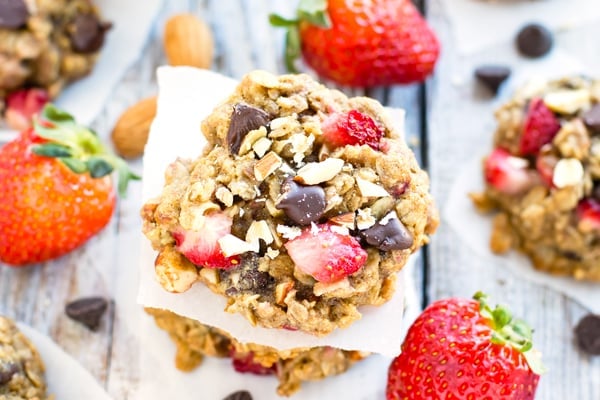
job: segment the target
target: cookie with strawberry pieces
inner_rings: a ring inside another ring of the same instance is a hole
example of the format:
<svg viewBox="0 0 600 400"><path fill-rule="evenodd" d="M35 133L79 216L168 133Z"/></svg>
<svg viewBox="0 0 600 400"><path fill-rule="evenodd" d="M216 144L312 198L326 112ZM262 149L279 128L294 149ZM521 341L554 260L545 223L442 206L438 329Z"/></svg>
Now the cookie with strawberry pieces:
<svg viewBox="0 0 600 400"><path fill-rule="evenodd" d="M539 83L529 84L517 92L513 98L495 113L498 124L494 137L493 149L482 164L486 191L470 195L478 208L485 211L497 210L490 245L494 252L501 253L516 249L528 255L535 268L554 274L565 275L584 280L600 281L600 176L600 81L579 76Z"/></svg>
<svg viewBox="0 0 600 400"><path fill-rule="evenodd" d="M295 72L295 60L301 55L306 64L316 72L320 77L344 86L361 87L386 86L397 84L406 84L424 81L433 71L440 52L440 44L435 33L410 0L300 0L296 19L287 19L277 15L270 15L272 25L287 28L285 60L289 70Z"/></svg>
<svg viewBox="0 0 600 400"><path fill-rule="evenodd" d="M172 292L185 292L198 280L228 300L227 311L242 314L254 324L266 327L299 330L323 336L340 327L347 327L361 317L360 306L384 304L393 294L396 275L411 254L428 241L437 226L438 217L430 195L428 178L380 104L368 98L348 98L340 92L328 89L306 75L273 75L260 70L245 76L233 94L203 121L202 130L208 142L198 159L175 159L166 172L166 182L161 195L143 206L144 232L159 253L155 265L156 276L165 289Z"/></svg>

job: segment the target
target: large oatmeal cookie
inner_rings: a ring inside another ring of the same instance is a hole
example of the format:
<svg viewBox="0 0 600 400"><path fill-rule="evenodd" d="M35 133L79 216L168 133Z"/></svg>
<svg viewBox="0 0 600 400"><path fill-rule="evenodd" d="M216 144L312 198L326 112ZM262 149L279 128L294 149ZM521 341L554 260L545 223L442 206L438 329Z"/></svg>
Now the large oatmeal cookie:
<svg viewBox="0 0 600 400"><path fill-rule="evenodd" d="M393 295L396 274L405 264L410 254L427 242L439 221L430 195L428 177L419 167L412 153L397 132L380 104L369 98L348 98L340 92L327 89L306 75L285 75L278 77L259 70L244 77L234 93L203 122L202 130L209 143L197 160L175 160L166 171L166 182L161 196L143 206L144 232L159 253L156 263L156 274L164 288L173 292L185 291L198 280L228 299L227 311L243 314L252 324L274 328L296 329L324 336L339 327L346 327L361 317L359 306L384 304Z"/></svg>
<svg viewBox="0 0 600 400"><path fill-rule="evenodd" d="M42 400L47 399L46 392L46 385L44 377L44 365L37 351L28 339L20 332L15 324L7 318L0 316L0 399L7 400L19 400L23 399L32 400Z"/></svg>
<svg viewBox="0 0 600 400"><path fill-rule="evenodd" d="M484 193L471 195L476 205L483 210L496 209L500 211L495 217L491 243L492 250L502 253L514 248L528 254L536 268L555 274L570 275L578 279L600 281L600 82L583 77L571 77L528 86L519 91L514 98L495 112L498 125L494 140L495 149L485 160L484 169L487 185Z"/></svg>
<svg viewBox="0 0 600 400"><path fill-rule="evenodd" d="M327 347L303 348L281 351L268 347L252 344L243 344L237 341L221 330L204 325L194 320L179 316L168 311L153 309L145 309L149 314L153 316L157 325L168 333L177 346L177 352L175 358L175 363L178 369L185 371L192 370L200 365L204 356L217 357L231 357L233 369L239 372L249 372L264 375L275 375L280 382L276 392L282 396L289 396L296 392L300 389L302 382L319 380L345 372L355 363L365 358L368 354L356 351L348 351Z"/></svg>

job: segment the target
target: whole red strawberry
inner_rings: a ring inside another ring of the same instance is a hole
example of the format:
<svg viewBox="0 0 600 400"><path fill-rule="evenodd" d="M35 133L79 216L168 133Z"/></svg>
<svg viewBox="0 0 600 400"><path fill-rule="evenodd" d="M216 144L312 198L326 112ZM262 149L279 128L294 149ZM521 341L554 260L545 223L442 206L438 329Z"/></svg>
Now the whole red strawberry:
<svg viewBox="0 0 600 400"><path fill-rule="evenodd" d="M368 87L421 82L432 73L439 54L440 46L437 37L410 0L301 0L298 9L298 19L288 20L272 14L270 18L272 25L288 27L286 55L287 67L294 71L294 60L301 53L306 63L322 77L343 85L358 87Z"/></svg>
<svg viewBox="0 0 600 400"><path fill-rule="evenodd" d="M477 292L473 300L454 298L438 301L432 304L421 314L410 328L402 348L402 352L392 363L389 369L386 395L388 400L406 399L415 400L427 399L484 400L525 400L534 398L542 367L537 354L532 348L531 329L522 320L513 320L508 310L502 306L491 309L486 295Z"/></svg>
<svg viewBox="0 0 600 400"><path fill-rule="evenodd" d="M14 140L0 148L0 233L0 261L15 266L37 263L61 256L81 245L108 223L114 210L116 198L112 181L109 175L116 168L119 173L119 191L123 193L129 179L136 179L125 163L106 150L95 133L77 124L72 117L48 104L42 112L41 120L35 123L35 127L24 131Z"/></svg>

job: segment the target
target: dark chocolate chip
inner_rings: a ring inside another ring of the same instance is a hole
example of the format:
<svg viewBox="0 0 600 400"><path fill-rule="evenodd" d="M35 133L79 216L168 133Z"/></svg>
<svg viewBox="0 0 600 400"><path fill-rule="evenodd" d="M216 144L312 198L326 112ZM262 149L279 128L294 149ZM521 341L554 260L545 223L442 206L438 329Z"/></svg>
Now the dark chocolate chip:
<svg viewBox="0 0 600 400"><path fill-rule="evenodd" d="M78 14L73 21L70 33L70 39L72 48L75 52L84 54L97 52L101 48L104 42L106 32L111 28L112 24L101 22L95 14Z"/></svg>
<svg viewBox="0 0 600 400"><path fill-rule="evenodd" d="M600 133L600 104L596 104L582 115L583 123L594 133Z"/></svg>
<svg viewBox="0 0 600 400"><path fill-rule="evenodd" d="M533 58L541 57L549 52L553 45L553 35L551 31L543 25L534 23L524 26L517 35L516 43L518 49L522 55Z"/></svg>
<svg viewBox="0 0 600 400"><path fill-rule="evenodd" d="M0 386L6 384L11 381L12 378L20 369L18 365L14 363L10 362L0 361Z"/></svg>
<svg viewBox="0 0 600 400"><path fill-rule="evenodd" d="M239 103L234 106L227 135L227 143L232 154L238 154L242 142L246 135L251 131L267 125L269 123L270 119L269 115L263 110L243 103Z"/></svg>
<svg viewBox="0 0 600 400"><path fill-rule="evenodd" d="M580 320L575 329L576 338L580 348L585 352L594 355L600 355L600 315L588 314Z"/></svg>
<svg viewBox="0 0 600 400"><path fill-rule="evenodd" d="M101 318L105 312L108 306L108 302L105 298L99 297L89 297L87 298L82 298L74 301L67 304L65 310L66 314L72 319L83 324L92 330L96 330L99 326Z"/></svg>
<svg viewBox="0 0 600 400"><path fill-rule="evenodd" d="M409 249L413 243L413 238L411 234L401 222L394 213L392 216L387 216L377 222L371 227L365 230L359 232L360 236L370 245L384 251Z"/></svg>
<svg viewBox="0 0 600 400"><path fill-rule="evenodd" d="M596 182L596 183L592 191L592 193L591 197L598 201L600 201L600 182Z"/></svg>
<svg viewBox="0 0 600 400"><path fill-rule="evenodd" d="M29 16L29 12L26 4L24 0L0 0L0 28L16 29L25 25Z"/></svg>
<svg viewBox="0 0 600 400"><path fill-rule="evenodd" d="M318 220L322 216L326 206L326 202L324 189L317 185L303 185L296 182L291 179L287 179L281 186L282 196L275 208L284 210L285 214L298 225L307 225Z"/></svg>
<svg viewBox="0 0 600 400"><path fill-rule="evenodd" d="M475 77L483 84L490 89L493 94L497 93L500 86L511 74L511 70L509 67L500 65L483 65L475 69Z"/></svg>
<svg viewBox="0 0 600 400"><path fill-rule="evenodd" d="M252 400L252 396L251 395L248 391L244 390L240 390L230 394L222 400Z"/></svg>

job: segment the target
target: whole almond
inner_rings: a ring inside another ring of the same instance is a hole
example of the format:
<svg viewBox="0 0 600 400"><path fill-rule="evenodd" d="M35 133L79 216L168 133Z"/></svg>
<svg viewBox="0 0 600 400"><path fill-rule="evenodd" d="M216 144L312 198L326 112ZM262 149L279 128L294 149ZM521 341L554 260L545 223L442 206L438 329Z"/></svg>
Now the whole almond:
<svg viewBox="0 0 600 400"><path fill-rule="evenodd" d="M132 159L143 155L145 145L147 141L150 127L156 113L157 101L156 95L142 100L127 109L120 117L112 131L112 139L117 153L124 158Z"/></svg>
<svg viewBox="0 0 600 400"><path fill-rule="evenodd" d="M207 24L192 14L178 14L169 18L165 25L163 42L164 48L169 64L175 66L184 65L207 69L211 67L214 47L212 34Z"/></svg>

